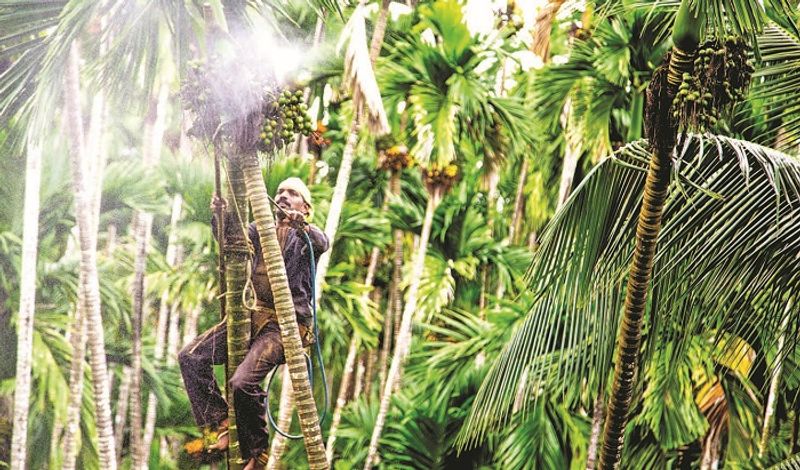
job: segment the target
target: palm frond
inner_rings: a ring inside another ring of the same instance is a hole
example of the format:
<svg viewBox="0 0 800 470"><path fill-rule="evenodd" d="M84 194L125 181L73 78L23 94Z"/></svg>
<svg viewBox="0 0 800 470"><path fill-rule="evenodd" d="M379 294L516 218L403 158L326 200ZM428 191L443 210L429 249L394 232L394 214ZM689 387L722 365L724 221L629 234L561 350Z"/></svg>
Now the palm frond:
<svg viewBox="0 0 800 470"><path fill-rule="evenodd" d="M381 95L370 60L366 33L364 8L359 4L352 14L347 24L342 32L342 36L338 47L341 48L346 40L348 46L345 53L344 70L345 82L351 91L356 102L363 106L367 116L367 122L371 131L378 135L389 133L390 129L387 116L383 106Z"/></svg>
<svg viewBox="0 0 800 470"><path fill-rule="evenodd" d="M759 41L763 67L759 67L755 73L749 100L752 105L755 119L743 127L742 132L752 140L788 152L795 153L800 139L800 97L798 93L800 81L800 36L776 25L772 25L764 32Z"/></svg>
<svg viewBox="0 0 800 470"><path fill-rule="evenodd" d="M711 332L716 342L727 332L753 344L771 345L775 343L786 298L797 295L800 279L794 272L800 227L800 164L785 155L748 142L710 135L689 135L681 145L670 196L666 205L654 270L650 307L646 327L649 347L644 348L645 361L653 355L653 343L673 342L672 358L682 354L693 335ZM628 145L599 164L582 183L546 230L527 276L532 299L529 314L488 374L464 427L459 444L469 445L507 421L520 384L530 399L544 392L564 394L577 389L602 390L611 362L626 278L635 236L634 231L650 151L640 142ZM787 331L796 332L799 325L795 317ZM677 367L676 361L668 361L668 367Z"/></svg>

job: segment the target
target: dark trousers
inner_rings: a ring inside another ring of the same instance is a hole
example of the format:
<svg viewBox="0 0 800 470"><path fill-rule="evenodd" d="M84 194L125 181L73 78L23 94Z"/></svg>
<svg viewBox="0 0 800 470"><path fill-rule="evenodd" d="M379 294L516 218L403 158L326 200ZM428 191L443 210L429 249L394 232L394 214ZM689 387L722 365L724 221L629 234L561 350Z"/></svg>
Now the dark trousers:
<svg viewBox="0 0 800 470"><path fill-rule="evenodd" d="M277 366L285 362L279 327L276 322L269 322L251 340L250 348L244 360L237 368L229 383L233 396L238 436L242 455L245 460L257 456L268 448L268 434L266 429L264 400L267 395L261 385L268 373ZM196 338L180 352L178 358L184 382L197 425L215 427L227 417L227 406L213 374L212 365L224 364L227 357L227 334L226 323L224 320Z"/></svg>

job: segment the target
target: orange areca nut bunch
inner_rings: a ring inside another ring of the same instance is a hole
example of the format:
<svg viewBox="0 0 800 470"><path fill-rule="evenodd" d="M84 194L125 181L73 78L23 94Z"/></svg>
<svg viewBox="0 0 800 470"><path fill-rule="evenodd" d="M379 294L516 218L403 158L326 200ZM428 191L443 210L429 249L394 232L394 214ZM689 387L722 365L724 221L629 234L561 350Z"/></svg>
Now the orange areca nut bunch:
<svg viewBox="0 0 800 470"><path fill-rule="evenodd" d="M309 147L312 151L319 152L325 147L329 146L331 144L331 140L324 137L325 132L329 129L321 121L317 121L316 129L312 131L308 137L308 141Z"/></svg>
<svg viewBox="0 0 800 470"><path fill-rule="evenodd" d="M455 182L458 175L458 167L454 164L445 165L431 164L427 168L423 168L422 172L425 184L430 191L433 188L438 188L449 189Z"/></svg>
<svg viewBox="0 0 800 470"><path fill-rule="evenodd" d="M390 136L384 136L376 139L376 147L379 156L378 165L381 170L388 171L400 171L406 168L413 166L415 162L406 145L397 142Z"/></svg>

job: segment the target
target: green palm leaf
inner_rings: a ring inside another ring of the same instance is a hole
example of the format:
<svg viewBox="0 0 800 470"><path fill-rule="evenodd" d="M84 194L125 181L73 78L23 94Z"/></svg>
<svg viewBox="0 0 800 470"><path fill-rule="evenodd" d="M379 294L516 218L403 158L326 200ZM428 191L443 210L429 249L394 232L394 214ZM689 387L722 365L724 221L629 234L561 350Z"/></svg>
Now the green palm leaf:
<svg viewBox="0 0 800 470"><path fill-rule="evenodd" d="M795 296L799 280L794 271L800 225L800 164L783 154L748 142L710 135L690 135L681 146L671 195L667 202L654 270L652 302L645 332L657 339L646 343L674 342L671 357L679 357L695 334L712 332L718 342L725 331L753 344L755 339L771 346L776 340L785 296ZM633 247L635 218L640 202L649 150L641 142L628 145L599 164L585 179L542 236L542 244L529 270L530 312L488 374L462 432L459 445L469 445L507 421L523 374L525 397L534 398L546 390L568 396L567 390L602 390L610 366L629 261ZM673 373L678 364L670 359L666 372ZM653 355L654 345L645 350L645 360ZM780 292L786 295L769 295L765 292ZM798 328L795 320L789 330Z"/></svg>

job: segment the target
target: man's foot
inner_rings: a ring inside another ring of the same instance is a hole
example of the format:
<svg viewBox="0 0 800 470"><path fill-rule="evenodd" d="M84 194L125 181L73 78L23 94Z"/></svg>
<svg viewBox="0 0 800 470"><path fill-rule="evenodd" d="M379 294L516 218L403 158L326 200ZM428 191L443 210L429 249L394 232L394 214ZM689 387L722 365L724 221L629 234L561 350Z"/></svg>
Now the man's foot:
<svg viewBox="0 0 800 470"><path fill-rule="evenodd" d="M208 446L208 452L222 452L226 451L229 445L228 420L226 419L220 423L217 429L216 442Z"/></svg>

